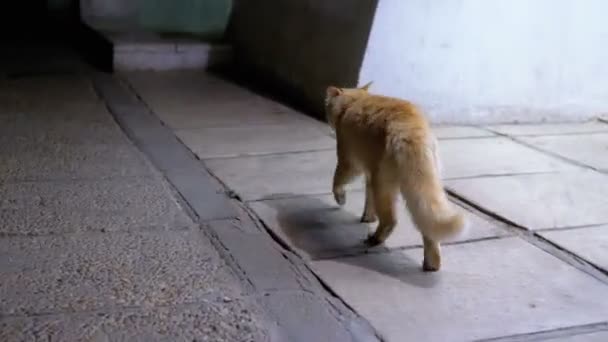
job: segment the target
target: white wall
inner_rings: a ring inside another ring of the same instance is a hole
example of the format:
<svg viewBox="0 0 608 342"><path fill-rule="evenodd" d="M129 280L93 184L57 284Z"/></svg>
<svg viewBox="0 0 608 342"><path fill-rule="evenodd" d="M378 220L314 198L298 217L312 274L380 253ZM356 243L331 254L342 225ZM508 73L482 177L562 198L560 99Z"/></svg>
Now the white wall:
<svg viewBox="0 0 608 342"><path fill-rule="evenodd" d="M373 91L389 95L403 97L423 105L434 122L464 122L567 121L587 118L608 111L608 0L380 0L376 13L358 82L374 81Z"/></svg>

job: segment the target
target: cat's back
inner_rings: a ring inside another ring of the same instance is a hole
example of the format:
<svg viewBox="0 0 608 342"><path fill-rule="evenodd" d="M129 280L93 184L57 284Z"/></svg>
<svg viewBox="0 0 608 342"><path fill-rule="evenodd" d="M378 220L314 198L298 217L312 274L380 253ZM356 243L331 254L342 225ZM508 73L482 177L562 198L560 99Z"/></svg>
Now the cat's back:
<svg viewBox="0 0 608 342"><path fill-rule="evenodd" d="M351 107L345 114L344 119L352 125L364 130L387 134L401 132L401 134L406 134L416 132L428 132L429 129L427 121L421 109L411 102L397 98L378 95L370 94L361 97L354 101Z"/></svg>

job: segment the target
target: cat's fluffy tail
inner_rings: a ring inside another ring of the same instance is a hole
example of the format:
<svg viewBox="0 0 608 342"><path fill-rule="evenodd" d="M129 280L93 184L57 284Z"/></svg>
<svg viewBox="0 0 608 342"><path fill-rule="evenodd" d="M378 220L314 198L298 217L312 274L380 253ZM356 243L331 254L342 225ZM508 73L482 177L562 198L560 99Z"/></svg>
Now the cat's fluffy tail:
<svg viewBox="0 0 608 342"><path fill-rule="evenodd" d="M398 161L404 174L401 184L401 191L412 218L419 231L426 237L434 241L439 242L452 239L464 233L467 227L467 221L463 214L457 210L449 201L440 179L440 168L436 142L433 138L426 144L411 144L401 145Z"/></svg>

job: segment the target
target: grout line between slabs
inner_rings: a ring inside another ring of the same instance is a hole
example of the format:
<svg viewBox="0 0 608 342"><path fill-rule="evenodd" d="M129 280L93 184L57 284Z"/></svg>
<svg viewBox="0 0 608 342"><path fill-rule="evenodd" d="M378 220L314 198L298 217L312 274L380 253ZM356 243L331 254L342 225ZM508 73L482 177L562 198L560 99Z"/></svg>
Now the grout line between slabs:
<svg viewBox="0 0 608 342"><path fill-rule="evenodd" d="M575 166L581 167L581 168L594 171L600 173L604 174L608 174L606 170L599 169L594 167L563 156L553 152L538 147L530 143L521 140L516 137L501 133L497 133L498 136L503 137L522 146L529 148L547 156L552 157Z"/></svg>
<svg viewBox="0 0 608 342"><path fill-rule="evenodd" d="M473 342L530 342L534 341L538 342L543 341L551 341L557 338L569 338L578 336L582 336L593 333L608 331L608 322L597 322L599 323L594 323L582 325L566 327L543 331L528 333L492 338L482 339Z"/></svg>
<svg viewBox="0 0 608 342"><path fill-rule="evenodd" d="M543 134L541 133L511 134L503 132L492 127L492 125L485 125L477 127L484 130L485 130L494 134L501 137L511 137L515 138L520 137L543 137L548 136L552 137L557 136L571 136L591 134L608 134L608 126L604 129L599 128L596 130L587 131L583 132L561 132L547 133ZM603 121L601 117L596 120L591 120L586 123L599 123L601 127L608 122L608 121ZM517 124L511 124L511 126L517 126ZM537 126L542 126L542 124L537 124ZM564 123L562 124L566 125L569 123ZM522 125L526 127L526 124Z"/></svg>
<svg viewBox="0 0 608 342"><path fill-rule="evenodd" d="M485 136L462 136L442 137L437 137L437 140L439 140L439 142L444 141L465 140L478 140L491 138L495 138L498 136L494 135L489 135Z"/></svg>
<svg viewBox="0 0 608 342"><path fill-rule="evenodd" d="M573 226L563 227L558 227L546 228L534 229L534 232L541 233L561 232L568 231L580 230L590 228L596 228L603 227L607 225L608 225L608 221L603 223L592 224L584 225Z"/></svg>
<svg viewBox="0 0 608 342"><path fill-rule="evenodd" d="M587 135L597 135L608 134L608 129L604 130L591 131L577 132L570 132L556 133L536 134L532 133L522 134L512 134L502 133L498 131L493 132L499 137L507 136L515 138L521 137L530 138L554 137L565 137Z"/></svg>
<svg viewBox="0 0 608 342"><path fill-rule="evenodd" d="M393 247L380 246L370 247L364 247L359 250L354 250L351 252L345 252L343 253L337 252L333 255L331 250L318 257L314 257L308 258L312 261L321 261L345 259L367 255L378 255L391 254L396 252L420 249L423 247L422 242L421 244ZM492 241L514 237L511 235L505 235L503 236L490 236L470 239L459 241L448 242L440 244L442 247L455 246L478 243L479 242Z"/></svg>
<svg viewBox="0 0 608 342"><path fill-rule="evenodd" d="M443 182L450 181L465 180L483 178L496 178L518 176L552 174L567 173L576 171L539 171L537 172L506 173L496 174L487 174L470 176L454 177L447 177L442 179ZM310 193L269 195L251 198L245 198L245 202L251 203L284 199L300 198L304 197L327 196L332 194L328 191L326 192L318 192ZM363 191L363 185L361 184L350 189L346 191L352 191L359 192Z"/></svg>
<svg viewBox="0 0 608 342"><path fill-rule="evenodd" d="M325 148L322 148L306 150L287 151L273 152L260 152L246 153L235 155L218 156L204 157L199 158L204 161L227 160L231 160L252 158L261 157L276 156L296 154L302 154L322 152L326 152L335 151L335 147L329 147Z"/></svg>
<svg viewBox="0 0 608 342"><path fill-rule="evenodd" d="M608 284L608 270L603 269L568 250L546 239L534 231L492 211L483 207L448 189L447 191L450 195L467 204L476 210L498 221L506 224L516 235L529 243L555 257L579 270L588 274L605 284Z"/></svg>

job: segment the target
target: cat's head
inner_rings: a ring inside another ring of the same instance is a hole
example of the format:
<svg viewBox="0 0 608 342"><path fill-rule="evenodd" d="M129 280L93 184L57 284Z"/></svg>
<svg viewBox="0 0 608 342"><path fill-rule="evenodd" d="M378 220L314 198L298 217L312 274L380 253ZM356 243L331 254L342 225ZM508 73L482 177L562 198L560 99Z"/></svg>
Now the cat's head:
<svg viewBox="0 0 608 342"><path fill-rule="evenodd" d="M356 99L369 94L368 90L371 86L373 82L370 82L361 87L355 88L341 88L333 86L328 86L326 91L325 106L326 117L329 124L334 127L336 116L339 115L348 104Z"/></svg>

